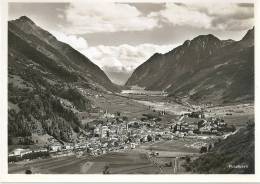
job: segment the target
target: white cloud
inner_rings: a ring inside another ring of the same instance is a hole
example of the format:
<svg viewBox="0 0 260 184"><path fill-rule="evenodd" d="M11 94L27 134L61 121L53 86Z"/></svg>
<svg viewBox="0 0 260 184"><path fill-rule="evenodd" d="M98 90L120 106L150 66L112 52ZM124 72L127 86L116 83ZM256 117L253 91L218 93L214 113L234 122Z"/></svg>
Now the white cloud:
<svg viewBox="0 0 260 184"><path fill-rule="evenodd" d="M254 13L253 9L255 8L253 6L247 7L238 5L240 4L230 3L209 3L207 4L202 4L204 5L198 4L190 4L190 8L192 6L196 10L204 11L204 12L210 16L227 16L235 18L239 18L246 17L244 18L253 17Z"/></svg>
<svg viewBox="0 0 260 184"><path fill-rule="evenodd" d="M129 72L133 70L142 63L144 62L156 52L160 53L164 53L169 51L173 49L177 45L164 45L146 44L142 44L135 46L124 44L122 45L116 46L107 46L101 45L94 47L89 47L87 50L81 51L83 53L90 59L100 67L103 68L108 67L112 67L116 70L120 71L124 70Z"/></svg>
<svg viewBox="0 0 260 184"><path fill-rule="evenodd" d="M158 12L154 12L149 15L152 17L162 17L163 19L163 21L171 23L171 24L181 26L186 25L194 27L202 27L209 28L211 24L211 18L205 14L198 11L198 10L185 6L181 6L174 3L168 3L165 5L165 9L162 10Z"/></svg>
<svg viewBox="0 0 260 184"><path fill-rule="evenodd" d="M70 5L65 11L65 17L67 21L71 24L67 27L66 26L66 31L72 34L77 34L103 32L131 31L151 30L155 27L158 27L158 20L150 17L145 16L136 8L127 4L111 3L103 3L105 2L100 3L94 2L96 3L87 2L89 3L70 3Z"/></svg>
<svg viewBox="0 0 260 184"><path fill-rule="evenodd" d="M185 26L201 28L209 29L232 30L242 30L247 29L252 27L253 23L253 18L254 14L253 7L247 7L232 3L218 3L198 4L200 3L192 4L184 4L166 3L165 7L166 8L158 12L150 12L149 17L159 18L163 21L170 24L180 26Z"/></svg>
<svg viewBox="0 0 260 184"><path fill-rule="evenodd" d="M252 6L240 6L239 4L229 3L218 3L216 4L212 3L214 4L199 5L197 4L192 6L196 9L203 12L210 17L211 17L211 27L214 28L222 30L245 30L251 28L254 24L254 7Z"/></svg>
<svg viewBox="0 0 260 184"><path fill-rule="evenodd" d="M84 50L88 48L88 45L86 40L82 37L74 35L68 35L61 32L54 31L50 31L58 40L68 44L74 48L75 49L81 51L79 50Z"/></svg>
<svg viewBox="0 0 260 184"><path fill-rule="evenodd" d="M152 11L148 14L145 14L138 10L135 6L128 4L123 4L112 2L89 2L71 2L67 8L62 13L58 14L59 18L67 22L62 27L63 32L74 35L80 34L110 32L131 31L139 31L150 30L163 27L162 22L176 26L184 26L208 29L231 30L244 30L252 27L254 10L253 6L240 6L239 4L231 3L204 3L186 4L166 3L165 8L159 11Z"/></svg>
<svg viewBox="0 0 260 184"><path fill-rule="evenodd" d="M223 21L222 20L224 19L217 19L214 21L212 22L216 25L214 25L217 29L224 30L229 30L233 31L242 30L247 30L252 28L254 24L254 19L252 18L243 20L237 19L232 19L234 20L227 19ZM214 23L215 22L217 23Z"/></svg>
<svg viewBox="0 0 260 184"><path fill-rule="evenodd" d="M117 46L107 46L101 45L94 47L90 47L85 50L80 51L89 58L93 62L105 71L112 81L122 85L127 79L134 69L151 57L155 52L161 53L165 53L171 50L177 46L175 45L159 45L151 44L145 43L147 44L142 44L135 46L124 44ZM120 74L121 78L117 78Z"/></svg>

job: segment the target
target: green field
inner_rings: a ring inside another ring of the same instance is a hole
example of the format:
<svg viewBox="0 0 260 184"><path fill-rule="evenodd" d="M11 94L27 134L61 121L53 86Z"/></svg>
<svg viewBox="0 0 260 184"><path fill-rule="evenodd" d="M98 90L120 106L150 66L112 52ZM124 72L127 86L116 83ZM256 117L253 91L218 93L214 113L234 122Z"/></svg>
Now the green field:
<svg viewBox="0 0 260 184"><path fill-rule="evenodd" d="M136 102L131 99L126 99L128 98L113 95L107 94L103 96L105 97L100 97L96 99L93 101L96 106L102 108L100 109L106 110L110 113L112 113L121 112L121 116L126 116L131 119L134 118L141 118L142 116L142 114L147 113L152 111L150 110L149 110L147 106L141 104Z"/></svg>
<svg viewBox="0 0 260 184"><path fill-rule="evenodd" d="M83 156L85 157L78 158L74 156L68 156L57 158L52 158L41 160L37 160L26 162L26 161L13 164L9 164L9 168L8 172L9 174L20 173L25 173L25 170L30 169L33 173L44 174L102 174L107 165L111 174L129 173L154 173L158 172L158 168L152 165L147 159L145 154L137 152L130 152L126 153L122 152L121 153L117 153L110 153L97 157ZM91 163L89 168L86 169L84 164L88 162Z"/></svg>
<svg viewBox="0 0 260 184"><path fill-rule="evenodd" d="M177 140L161 141L154 144L150 146L148 146L144 149L156 151L165 151L176 152L193 153L198 153L199 151L198 149L190 148L191 147L186 147L186 145L189 145L195 142L195 140L183 139L179 139Z"/></svg>
<svg viewBox="0 0 260 184"><path fill-rule="evenodd" d="M88 173L93 173L92 169L96 170L96 166L100 165L100 163L105 163L105 164L110 169L108 169L110 174L132 174L136 173L140 174L149 173L156 173L158 172L158 168L152 165L147 158L146 154L133 151L132 151L127 152L110 153L103 155L93 160L95 162Z"/></svg>
<svg viewBox="0 0 260 184"><path fill-rule="evenodd" d="M56 174L54 173L61 174L70 174L79 173L81 163L90 160L90 158L86 157L81 158L77 158L74 156L64 156L66 157L54 158L49 158L47 159L30 161L26 162L26 161L13 164L9 164L8 171L8 173L12 174L13 173L24 173L26 169L30 169L33 173L50 174Z"/></svg>

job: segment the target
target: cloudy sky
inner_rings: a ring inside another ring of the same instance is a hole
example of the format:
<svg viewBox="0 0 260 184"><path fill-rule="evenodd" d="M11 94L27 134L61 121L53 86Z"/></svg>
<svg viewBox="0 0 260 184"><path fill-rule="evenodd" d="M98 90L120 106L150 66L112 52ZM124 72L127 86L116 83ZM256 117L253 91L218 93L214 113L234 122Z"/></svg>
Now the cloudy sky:
<svg viewBox="0 0 260 184"><path fill-rule="evenodd" d="M107 3L84 3L77 2L73 3L9 3L9 19L12 20L24 15L28 16L38 25L52 33L59 40L67 43L79 51L104 70L111 80L118 84L123 84L136 67L144 62L156 52L165 53L171 50L185 41L201 34L213 34L221 39L230 39L239 40L245 33L249 29L254 25L254 8L253 4L247 3L219 3L215 4L209 3L191 3L187 4L179 3L115 3L111 2Z"/></svg>

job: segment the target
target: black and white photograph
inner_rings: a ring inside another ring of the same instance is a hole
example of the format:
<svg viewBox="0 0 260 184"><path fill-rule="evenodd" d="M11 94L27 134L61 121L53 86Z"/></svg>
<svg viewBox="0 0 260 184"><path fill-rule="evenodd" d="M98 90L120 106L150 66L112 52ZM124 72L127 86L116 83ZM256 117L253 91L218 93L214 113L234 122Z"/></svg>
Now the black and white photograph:
<svg viewBox="0 0 260 184"><path fill-rule="evenodd" d="M7 160L8 164L8 175L19 174L26 176L38 174L44 175L63 174L68 175L75 174L86 175L90 174L111 175L125 174L130 175L170 175L197 174L201 175L222 174L256 175L255 148L255 60L254 52L255 38L254 1L231 2L227 1L190 2L180 1L132 2L103 1L31 2L8 2L7 39L7 63L8 117L6 137L8 146Z"/></svg>

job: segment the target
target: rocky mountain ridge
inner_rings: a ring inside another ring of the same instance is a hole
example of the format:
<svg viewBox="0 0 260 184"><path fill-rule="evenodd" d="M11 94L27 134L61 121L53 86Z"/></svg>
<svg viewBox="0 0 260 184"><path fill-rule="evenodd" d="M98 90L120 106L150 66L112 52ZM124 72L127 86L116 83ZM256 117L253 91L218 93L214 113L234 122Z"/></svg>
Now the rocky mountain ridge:
<svg viewBox="0 0 260 184"><path fill-rule="evenodd" d="M254 97L254 27L239 41L227 40L221 40L213 35L200 35L192 40L188 40L168 53L164 54L155 54L136 69L128 80L126 86L138 85L149 90L164 90L168 92L169 96L188 97L188 100L195 102L206 102L219 103L243 101L252 101Z"/></svg>

